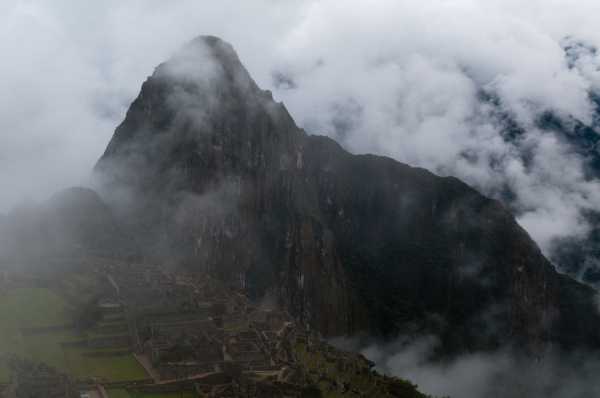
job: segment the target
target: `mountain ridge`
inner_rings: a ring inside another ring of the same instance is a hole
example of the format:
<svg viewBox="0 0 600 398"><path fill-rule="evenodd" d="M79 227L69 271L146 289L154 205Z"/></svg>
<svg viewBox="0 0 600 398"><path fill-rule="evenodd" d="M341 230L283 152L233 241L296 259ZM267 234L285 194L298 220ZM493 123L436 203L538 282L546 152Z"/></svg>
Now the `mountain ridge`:
<svg viewBox="0 0 600 398"><path fill-rule="evenodd" d="M273 295L297 318L328 336L365 332L392 336L398 333L432 331L441 335L449 351L495 347L515 341L538 352L552 342L568 345L574 342L599 346L598 337L587 333L588 326L600 324L595 312L584 315L585 325L567 326L574 313L563 312L572 304L577 314L592 309L574 302L592 302L594 291L564 282L525 231L499 202L485 197L456 178L440 178L427 171L374 155L351 155L329 138L308 135L297 127L285 107L256 85L229 44L211 36L195 39L166 63L161 64L144 85L94 170L102 177L101 191L111 204L130 217L134 235L146 236L147 255L157 255L166 246L187 266L201 266L225 278L236 279L257 297ZM121 189L126 195L114 195Z"/></svg>

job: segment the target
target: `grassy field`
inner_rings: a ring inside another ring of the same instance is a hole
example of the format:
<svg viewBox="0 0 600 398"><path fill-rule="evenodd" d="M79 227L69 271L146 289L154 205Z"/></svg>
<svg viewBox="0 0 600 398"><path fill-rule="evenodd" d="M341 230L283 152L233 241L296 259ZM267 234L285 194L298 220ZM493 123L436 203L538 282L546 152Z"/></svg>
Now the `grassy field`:
<svg viewBox="0 0 600 398"><path fill-rule="evenodd" d="M6 364L6 363L0 361L0 384L5 383L6 383L9 381L10 375L9 370Z"/></svg>
<svg viewBox="0 0 600 398"><path fill-rule="evenodd" d="M148 378L145 372L132 355L104 357L92 357L83 355L85 348L64 348L60 343L80 340L84 337L76 334L73 330L62 330L31 334L23 334L21 329L58 326L71 324L73 320L72 316L74 309L63 295L59 295L47 288L19 288L0 293L0 383L8 382L10 376L6 363L8 356L12 354L37 362L43 362L77 378L86 378L96 376L111 381L134 380ZM68 281L71 287L70 293L75 295L80 287L79 283L89 282L85 280Z"/></svg>
<svg viewBox="0 0 600 398"><path fill-rule="evenodd" d="M25 357L29 358L38 362L42 362L64 372L68 371L67 365L64 353L62 348L61 343L65 342L78 340L80 337L72 331L60 331L22 337L26 347L25 352Z"/></svg>
<svg viewBox="0 0 600 398"><path fill-rule="evenodd" d="M90 377L96 377L114 382L130 380L143 380L149 377L141 366L132 355L103 357L95 357L85 356L86 350L77 348L64 348L65 355L69 372L74 377L83 379Z"/></svg>
<svg viewBox="0 0 600 398"><path fill-rule="evenodd" d="M109 398L130 398L130 396L128 392L126 390L122 389L109 389L107 391Z"/></svg>
<svg viewBox="0 0 600 398"><path fill-rule="evenodd" d="M15 354L22 357L51 364L64 369L64 359L60 350L56 348L56 340L64 340L67 336L58 336L53 333L33 336L22 336L21 328L29 328L46 327L70 323L70 310L66 302L59 296L48 289L40 288L21 288L2 293L0 297L0 353L4 359L8 354ZM0 383L7 380L8 376L5 360L0 367Z"/></svg>
<svg viewBox="0 0 600 398"><path fill-rule="evenodd" d="M0 314L3 320L3 324L17 325L21 327L42 327L68 323L70 321L68 305L64 299L49 289L43 288L22 288L10 290L0 297Z"/></svg>
<svg viewBox="0 0 600 398"><path fill-rule="evenodd" d="M107 391L110 398L195 398L198 396L193 393L189 392L179 393L166 393L158 394L139 393L137 394L133 393L129 393L125 390L121 389L112 389Z"/></svg>

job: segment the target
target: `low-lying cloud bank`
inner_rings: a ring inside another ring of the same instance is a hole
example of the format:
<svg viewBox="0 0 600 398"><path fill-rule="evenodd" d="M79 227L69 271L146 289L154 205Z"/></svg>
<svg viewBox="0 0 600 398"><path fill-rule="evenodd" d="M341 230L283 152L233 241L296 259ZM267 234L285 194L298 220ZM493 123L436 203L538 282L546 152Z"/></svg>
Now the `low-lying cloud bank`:
<svg viewBox="0 0 600 398"><path fill-rule="evenodd" d="M560 354L549 351L539 358L520 356L510 349L501 350L491 353L478 353L468 354L446 361L431 361L438 342L435 337L426 337L413 340L400 338L393 343L383 344L370 343L362 344L357 340L339 339L332 342L339 347L361 351L363 355L377 364L375 368L387 374L405 378L418 385L420 391L437 397L474 398L495 398L518 397L541 398L578 398L599 396L600 392L600 381L597 376L600 371L600 358L594 358L587 353L578 353Z"/></svg>

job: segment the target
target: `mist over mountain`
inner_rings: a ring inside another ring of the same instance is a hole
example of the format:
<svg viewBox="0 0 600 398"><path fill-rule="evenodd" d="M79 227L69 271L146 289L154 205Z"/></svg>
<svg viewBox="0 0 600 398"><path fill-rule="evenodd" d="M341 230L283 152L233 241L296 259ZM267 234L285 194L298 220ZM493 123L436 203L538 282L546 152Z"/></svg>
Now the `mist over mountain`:
<svg viewBox="0 0 600 398"><path fill-rule="evenodd" d="M3 265L36 266L52 268L44 264L50 259L59 257L106 255L116 257L125 257L135 254L135 243L131 241L109 208L96 192L90 189L77 187L66 189L57 193L45 202L38 204L31 202L16 208L0 219L0 259Z"/></svg>
<svg viewBox="0 0 600 398"><path fill-rule="evenodd" d="M594 228L588 214L597 210L598 187L593 176L586 172L585 159L557 134L541 134L536 122L549 112L571 125L574 119L588 126L596 118L592 94L598 91L598 55L594 50L600 43L593 15L600 11L596 1L579 0L575 3L532 1L525 7L517 1L460 2L449 4L379 1L372 4L326 2L261 2L255 6L241 6L233 1L210 6L186 0L175 5L114 2L110 6L76 7L69 3L5 2L1 18L7 37L19 38L0 42L4 55L2 91L14 93L2 106L1 144L2 182L9 187L0 198L4 212L22 200L47 198L60 186L88 184L88 172L104 149L113 127L121 121L143 78L200 29L234 41L252 75L290 108L299 125L310 131L332 136L353 153L377 153L445 175L456 175L486 194L505 201L528 232L560 269L589 282L586 272L595 255L559 261L557 253L576 245L585 245ZM504 138L505 123L496 117L498 113L508 115L525 132L518 141ZM482 93L495 98L495 106L481 99ZM179 20L178 29L172 29L171 20ZM140 27L134 28L130 21L134 18ZM237 9L233 16L226 10Z"/></svg>
<svg viewBox="0 0 600 398"><path fill-rule="evenodd" d="M532 240L500 203L486 198L455 178L439 178L422 169L415 169L386 158L350 155L328 138L308 135L297 127L283 105L274 101L270 93L259 89L240 62L232 47L216 37L199 37L158 68L146 82L96 167L100 191L129 224L131 233L141 239L144 255L179 261L188 267L203 267L227 279L234 275L257 299L269 293L299 319L327 336L366 333L391 337L400 333L435 333L442 338L444 352L494 348L514 342L536 353L554 343L566 347L599 344L593 330L599 319L595 306L594 291L557 274Z"/></svg>
<svg viewBox="0 0 600 398"><path fill-rule="evenodd" d="M136 257L158 261L170 267L198 268L239 284L254 298L272 297L300 322L328 337L363 335L393 340L397 335L414 336L434 335L439 344L425 356L413 360L416 366L425 358L456 357L472 350L492 353L485 359L502 366L499 355L524 355L522 369L529 367L529 357L549 358L576 349L595 350L600 342L595 332L599 321L594 290L557 273L535 244L500 203L483 196L454 177L442 177L379 156L350 154L329 138L309 135L297 127L285 107L256 85L229 44L215 37L198 37L157 68L146 81L95 168L98 189L111 211L101 219L115 219L120 231L125 231ZM96 203L95 194L81 189L58 197L76 197L75 203ZM375 356L384 371L416 375ZM549 373L561 370L551 365ZM531 386L520 383L523 392ZM509 371L501 377L513 378Z"/></svg>
<svg viewBox="0 0 600 398"><path fill-rule="evenodd" d="M257 303L268 302L287 311L298 324L343 348L364 353L380 371L415 381L428 393L466 397L499 396L565 397L598 395L597 381L600 316L597 293L600 280L600 38L593 18L600 9L594 2L581 1L574 5L491 1L484 4L461 0L452 4L376 2L372 5L332 2L261 3L263 12L228 1L241 12L223 24L222 8L183 1L175 6L120 4L94 18L75 5L9 4L0 20L10 35L22 38L26 49L2 41L0 49L7 53L0 90L17 93L0 109L0 180L7 188L0 197L0 264L8 269L51 270L65 258L108 258L128 264L159 264L162 269L202 272L242 291ZM215 36L196 36L199 27L228 39L232 44ZM124 16L135 16L140 27L133 27ZM256 29L239 29L247 21Z"/></svg>
<svg viewBox="0 0 600 398"><path fill-rule="evenodd" d="M598 115L597 102L597 54L594 46L573 37L566 36L553 43L552 58L538 48L540 64L532 59L534 50L517 61L507 48L506 56L509 61L492 57L494 65L487 59L463 59L466 54L453 52L432 55L434 61L418 52L413 58L400 53L378 60L374 54L372 64L354 66L353 75L373 74L383 79L376 89L344 82L334 95L324 92L319 104L311 104L305 119L301 112L300 124L327 131L354 152L375 152L433 170L442 175L455 175L507 205L559 269L592 284L596 261L589 240L593 238L599 191L597 166L596 133ZM308 89L317 93L338 67L324 61L318 68L303 71L291 66L283 81L292 81L293 85L280 84L284 99L293 106L296 96ZM558 254L565 251L580 255L568 256ZM449 63L436 62L440 56ZM512 73L502 68L517 68ZM517 66L506 62L524 63ZM277 74L275 82L282 80ZM359 65L358 61L347 64Z"/></svg>

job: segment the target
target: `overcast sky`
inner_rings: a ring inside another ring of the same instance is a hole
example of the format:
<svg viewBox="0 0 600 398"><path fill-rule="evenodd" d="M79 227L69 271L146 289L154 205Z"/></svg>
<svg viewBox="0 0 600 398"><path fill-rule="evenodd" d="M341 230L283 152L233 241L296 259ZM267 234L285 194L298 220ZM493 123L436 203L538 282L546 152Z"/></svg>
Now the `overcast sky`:
<svg viewBox="0 0 600 398"><path fill-rule="evenodd" d="M582 161L558 137L538 131L531 123L545 110L586 122L593 118L587 93L600 89L600 57L583 49L575 66L569 68L563 49L567 40L582 42L589 46L600 46L600 30L597 25L600 3L596 0L518 0L270 1L97 1L0 1L0 212L26 200L42 200L60 188L84 183L146 76L180 46L198 34L215 34L232 43L260 86L271 89L278 100L283 100L298 123L310 132L332 135L353 152L375 152L446 175L455 175L493 196L503 184L515 192L519 221L545 250L555 237L584 235L588 227L580 212L600 206L600 184L584 176ZM516 143L503 140L488 108L477 99L481 88L497 94L502 109L529 129L526 138ZM519 155L527 150L533 163L524 165Z"/></svg>

